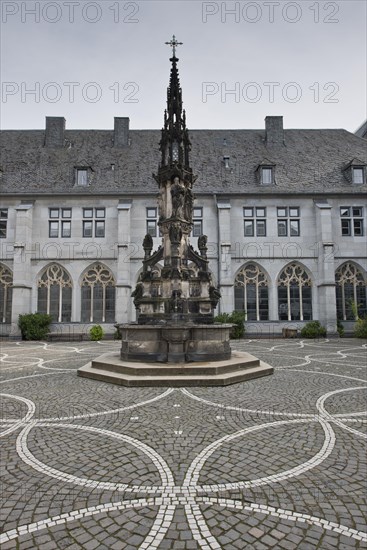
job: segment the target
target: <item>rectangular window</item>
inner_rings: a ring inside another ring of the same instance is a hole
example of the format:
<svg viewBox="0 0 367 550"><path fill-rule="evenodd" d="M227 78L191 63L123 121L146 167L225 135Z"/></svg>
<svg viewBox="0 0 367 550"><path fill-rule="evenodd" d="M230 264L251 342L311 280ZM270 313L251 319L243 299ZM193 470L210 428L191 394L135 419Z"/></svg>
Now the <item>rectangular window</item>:
<svg viewBox="0 0 367 550"><path fill-rule="evenodd" d="M244 237L251 237L255 236L255 230L257 237L266 237L266 207L243 207L244 219Z"/></svg>
<svg viewBox="0 0 367 550"><path fill-rule="evenodd" d="M1 209L0 212L0 238L6 238L7 234L7 228L8 210L6 209Z"/></svg>
<svg viewBox="0 0 367 550"><path fill-rule="evenodd" d="M364 182L364 168L362 167L354 167L352 170L352 178L353 184L363 184Z"/></svg>
<svg viewBox="0 0 367 550"><path fill-rule="evenodd" d="M72 208L49 208L49 237L52 238L71 238L71 226ZM60 227L61 229L61 236L60 233Z"/></svg>
<svg viewBox="0 0 367 550"><path fill-rule="evenodd" d="M200 237L203 233L203 231L202 220L193 220L193 237Z"/></svg>
<svg viewBox="0 0 367 550"><path fill-rule="evenodd" d="M258 220L257 218L256 223L256 235L260 237L262 237L266 236L266 220Z"/></svg>
<svg viewBox="0 0 367 550"><path fill-rule="evenodd" d="M277 210L277 216L281 218L283 218L288 216L288 209L283 207L278 207Z"/></svg>
<svg viewBox="0 0 367 550"><path fill-rule="evenodd" d="M59 217L59 209L57 208L50 208L49 211L49 217L55 219L55 218L58 219Z"/></svg>
<svg viewBox="0 0 367 550"><path fill-rule="evenodd" d="M86 168L80 168L76 169L76 185L81 186L87 186L88 184L88 169Z"/></svg>
<svg viewBox="0 0 367 550"><path fill-rule="evenodd" d="M157 235L157 224L156 220L148 219L147 222L147 234L151 236L152 237L156 237Z"/></svg>
<svg viewBox="0 0 367 550"><path fill-rule="evenodd" d="M192 236L195 237L199 237L203 235L203 208L201 207L195 207L193 210L193 229Z"/></svg>
<svg viewBox="0 0 367 550"><path fill-rule="evenodd" d="M95 208L83 208L83 237L88 238L105 238L105 222L106 208L97 207Z"/></svg>
<svg viewBox="0 0 367 550"><path fill-rule="evenodd" d="M345 236L350 236L351 234L351 220L347 219L343 219L341 222L342 231L342 235Z"/></svg>
<svg viewBox="0 0 367 550"><path fill-rule="evenodd" d="M67 209L63 208L62 211L62 218L64 219L68 219L72 217L72 209L68 208Z"/></svg>
<svg viewBox="0 0 367 550"><path fill-rule="evenodd" d="M96 208L95 211L95 217L98 218L105 218L105 208Z"/></svg>
<svg viewBox="0 0 367 550"><path fill-rule="evenodd" d="M91 238L93 235L93 222L91 221L83 221L83 237Z"/></svg>
<svg viewBox="0 0 367 550"><path fill-rule="evenodd" d="M299 217L299 208L297 207L290 207L289 210L289 217Z"/></svg>
<svg viewBox="0 0 367 550"><path fill-rule="evenodd" d="M346 207L341 207L340 209L340 213L341 217L349 217L350 215L350 208Z"/></svg>
<svg viewBox="0 0 367 550"><path fill-rule="evenodd" d="M152 218L156 219L157 217L157 209L155 208L148 208L146 209L147 213L147 218Z"/></svg>
<svg viewBox="0 0 367 550"><path fill-rule="evenodd" d="M290 229L290 236L299 236L300 234L300 224L299 220L294 220L290 219L289 223Z"/></svg>
<svg viewBox="0 0 367 550"><path fill-rule="evenodd" d="M70 238L71 236L71 222L69 221L62 221L62 223L61 236L64 238Z"/></svg>
<svg viewBox="0 0 367 550"><path fill-rule="evenodd" d="M83 211L83 217L86 218L93 218L93 209L91 208L84 208Z"/></svg>
<svg viewBox="0 0 367 550"><path fill-rule="evenodd" d="M277 222L278 232L278 236L285 237L289 236L292 237L300 237L300 207L277 207L277 214L278 218Z"/></svg>
<svg viewBox="0 0 367 550"><path fill-rule="evenodd" d="M361 219L354 219L353 221L353 225L354 235L357 236L363 236L363 220Z"/></svg>
<svg viewBox="0 0 367 550"><path fill-rule="evenodd" d="M273 168L269 167L263 167L261 170L261 184L268 185L272 184L273 182Z"/></svg>
<svg viewBox="0 0 367 550"><path fill-rule="evenodd" d="M59 236L59 222L57 221L50 221L49 224L49 237L52 238L58 238Z"/></svg>
<svg viewBox="0 0 367 550"><path fill-rule="evenodd" d="M157 237L157 208L150 207L146 207L146 219L147 217L146 226L146 233L152 237Z"/></svg>
<svg viewBox="0 0 367 550"><path fill-rule="evenodd" d="M254 235L254 220L244 220L244 236L251 237L255 236Z"/></svg>
<svg viewBox="0 0 367 550"><path fill-rule="evenodd" d="M287 221L286 219L280 220L279 218L277 223L278 227L278 236L287 236Z"/></svg>
<svg viewBox="0 0 367 550"><path fill-rule="evenodd" d="M96 221L95 224L95 237L97 238L101 238L105 237L105 222L104 220L102 221Z"/></svg>
<svg viewBox="0 0 367 550"><path fill-rule="evenodd" d="M340 207L341 225L341 232L342 236L354 236L358 237L364 235L363 214L363 207Z"/></svg>
<svg viewBox="0 0 367 550"><path fill-rule="evenodd" d="M360 207L353 207L352 209L353 217L362 217L363 213L363 209Z"/></svg>

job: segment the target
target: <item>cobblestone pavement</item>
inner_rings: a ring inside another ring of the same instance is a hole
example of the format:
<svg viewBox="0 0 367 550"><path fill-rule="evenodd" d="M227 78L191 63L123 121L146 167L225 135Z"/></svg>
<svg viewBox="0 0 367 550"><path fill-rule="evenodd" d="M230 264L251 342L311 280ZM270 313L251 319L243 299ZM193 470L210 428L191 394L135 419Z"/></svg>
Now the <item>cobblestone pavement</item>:
<svg viewBox="0 0 367 550"><path fill-rule="evenodd" d="M234 348L248 351L277 368L272 376L223 388L162 389L158 388L125 388L76 377L76 369L102 353L117 351L119 343L28 343L4 342L1 348L2 378L2 526L2 549L106 549L110 550L157 549L329 549L366 548L365 518L366 506L366 342L346 339L309 341L289 340L246 340L234 343Z"/></svg>

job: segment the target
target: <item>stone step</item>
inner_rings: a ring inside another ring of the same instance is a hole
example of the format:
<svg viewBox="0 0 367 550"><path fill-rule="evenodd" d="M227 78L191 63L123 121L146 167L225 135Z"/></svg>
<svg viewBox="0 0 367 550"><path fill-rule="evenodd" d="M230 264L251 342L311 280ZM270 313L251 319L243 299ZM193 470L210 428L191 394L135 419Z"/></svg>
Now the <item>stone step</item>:
<svg viewBox="0 0 367 550"><path fill-rule="evenodd" d="M140 364L123 362L115 356L106 355L78 369L78 376L114 384L133 387L177 387L200 386L225 386L273 374L274 368L247 353L235 352L230 360L218 362L221 366L214 363L190 364L189 368L175 365L160 364L162 365ZM123 363L124 373L117 369L119 360ZM111 368L107 368L110 363Z"/></svg>
<svg viewBox="0 0 367 550"><path fill-rule="evenodd" d="M232 353L232 360L226 360L214 362L204 361L206 362L194 362L181 364L173 363L146 363L125 361L120 359L119 355L107 355L92 361L92 368L136 376L161 376L163 371L165 376L175 376L180 375L184 376L199 375L218 375L259 366L260 362L257 358L247 353L244 353L237 357L236 353Z"/></svg>

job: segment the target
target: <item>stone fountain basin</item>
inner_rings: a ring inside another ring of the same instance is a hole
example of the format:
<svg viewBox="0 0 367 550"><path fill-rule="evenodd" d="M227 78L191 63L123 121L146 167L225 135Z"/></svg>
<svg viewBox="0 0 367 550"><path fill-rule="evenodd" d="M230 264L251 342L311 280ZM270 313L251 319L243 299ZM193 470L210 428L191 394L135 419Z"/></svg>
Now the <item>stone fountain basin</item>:
<svg viewBox="0 0 367 550"><path fill-rule="evenodd" d="M121 359L125 361L134 361L168 363L166 362L177 363L228 360L231 356L230 339L230 332L233 324L208 324L178 323L176 324L154 324L149 325L127 324L119 325L119 329L122 336L121 349Z"/></svg>

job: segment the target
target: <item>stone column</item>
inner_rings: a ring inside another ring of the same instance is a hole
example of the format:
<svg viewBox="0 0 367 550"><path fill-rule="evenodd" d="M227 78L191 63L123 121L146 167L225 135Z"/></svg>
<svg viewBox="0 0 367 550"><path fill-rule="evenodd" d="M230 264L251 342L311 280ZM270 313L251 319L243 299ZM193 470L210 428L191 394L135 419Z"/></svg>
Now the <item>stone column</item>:
<svg viewBox="0 0 367 550"><path fill-rule="evenodd" d="M316 248L318 257L318 278L315 282L318 288L318 319L322 325L326 327L328 334L336 334L336 304L335 281L334 248L332 229L332 208L327 201L315 201L317 234L320 239ZM314 311L314 318L316 317Z"/></svg>
<svg viewBox="0 0 367 550"><path fill-rule="evenodd" d="M33 212L33 204L22 204L16 208L15 236L14 249L13 282L12 315L11 337L19 337L21 333L18 327L18 318L20 314L32 313L32 274L31 263Z"/></svg>
<svg viewBox="0 0 367 550"><path fill-rule="evenodd" d="M218 260L219 264L218 269L218 287L222 295L220 303L221 307L221 312L231 313L234 309L233 276L232 271L231 248L231 229L230 220L231 206L229 200L219 200L217 201L218 215Z"/></svg>
<svg viewBox="0 0 367 550"><path fill-rule="evenodd" d="M118 243L117 252L118 256L117 261L116 301L116 323L128 323L131 319L131 306L132 302L131 295L132 290L131 281L130 259L131 253L131 211L132 201L124 201L119 203L118 207Z"/></svg>

